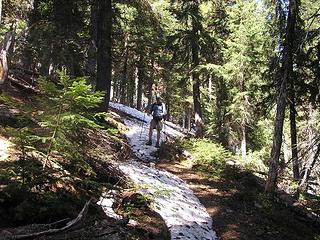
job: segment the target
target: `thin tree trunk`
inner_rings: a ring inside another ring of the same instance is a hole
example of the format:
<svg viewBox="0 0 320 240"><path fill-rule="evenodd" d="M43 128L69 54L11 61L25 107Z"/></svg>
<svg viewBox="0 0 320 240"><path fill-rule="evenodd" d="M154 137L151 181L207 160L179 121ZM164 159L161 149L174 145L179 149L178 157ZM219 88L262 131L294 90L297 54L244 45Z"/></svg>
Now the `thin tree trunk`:
<svg viewBox="0 0 320 240"><path fill-rule="evenodd" d="M151 68L150 79L148 83L148 101L147 105L150 106L151 106L152 102L153 91L154 75L154 57L153 55L151 62ZM167 106L169 105L167 102Z"/></svg>
<svg viewBox="0 0 320 240"><path fill-rule="evenodd" d="M138 78L137 91L137 109L140 110L142 109L142 105L143 89L143 85L145 81L145 77L144 60L144 55L143 51L140 55L140 57L138 65L138 70L137 74Z"/></svg>
<svg viewBox="0 0 320 240"><path fill-rule="evenodd" d="M307 167L304 172L304 175L299 185L299 189L302 191L306 191L308 187L308 182L310 178L311 173L318 158L320 153L320 144L318 144L317 149L311 162Z"/></svg>
<svg viewBox="0 0 320 240"><path fill-rule="evenodd" d="M89 75L89 80L91 85L95 86L96 84L96 79L97 59L97 30L98 12L99 8L98 3L98 1L93 1L91 4L91 14L90 19L91 23L90 30L90 42L88 48L88 56L87 67Z"/></svg>
<svg viewBox="0 0 320 240"><path fill-rule="evenodd" d="M242 160L245 160L246 158L246 132L245 121L243 121L241 125L242 138L241 142L241 146Z"/></svg>
<svg viewBox="0 0 320 240"><path fill-rule="evenodd" d="M212 75L210 74L208 81L208 90L209 100L213 99L212 98Z"/></svg>
<svg viewBox="0 0 320 240"><path fill-rule="evenodd" d="M296 119L295 113L296 115L295 106L295 96L293 80L291 78L290 81L290 95L289 99L290 103L290 123L291 143L292 162L293 172L293 176L295 180L299 180L299 165L298 158L297 139Z"/></svg>
<svg viewBox="0 0 320 240"><path fill-rule="evenodd" d="M184 110L184 128L189 131L191 127L191 113L189 103L186 103Z"/></svg>
<svg viewBox="0 0 320 240"><path fill-rule="evenodd" d="M125 46L124 44L125 50L125 57L123 65L122 76L121 80L120 93L121 94L120 98L120 102L124 104L125 102L126 97L128 93L128 91L126 88L127 84L128 66L129 49L128 45L129 37L128 35L125 39Z"/></svg>
<svg viewBox="0 0 320 240"><path fill-rule="evenodd" d="M133 66L131 66L129 71L128 72L128 80L127 85L128 83L127 100L127 105L134 107L134 103L135 89L135 82L136 78L135 69Z"/></svg>
<svg viewBox="0 0 320 240"><path fill-rule="evenodd" d="M193 96L194 110L195 116L196 132L196 136L200 138L203 134L203 130L202 109L200 99L200 81L198 72L195 71L199 64L199 27L197 21L192 16L192 36L191 40L192 58L192 64L193 70L192 74L193 90ZM195 0L193 4L193 12L196 16L199 11L199 0Z"/></svg>
<svg viewBox="0 0 320 240"><path fill-rule="evenodd" d="M0 0L0 26L2 23L2 0Z"/></svg>
<svg viewBox="0 0 320 240"><path fill-rule="evenodd" d="M108 110L110 98L111 80L112 64L111 51L112 43L111 39L112 29L112 7L111 0L99 0L98 20L97 22L98 26L97 31L97 81L96 90L105 92L106 94L102 105L100 110L106 111Z"/></svg>
<svg viewBox="0 0 320 240"><path fill-rule="evenodd" d="M298 12L298 0L289 0L289 10L286 30L286 34L284 50L284 55L283 72L282 76L280 89L277 101L277 107L276 116L274 124L273 143L269 163L269 167L268 178L265 187L265 191L268 193L273 194L275 190L278 176L279 161L280 153L282 142L283 128L283 124L285 115L286 99L286 89L287 83L292 71L293 65L293 54L294 32L296 23L296 19Z"/></svg>
<svg viewBox="0 0 320 240"><path fill-rule="evenodd" d="M227 124L227 120L225 116L226 108L224 102L227 100L228 96L226 89L226 86L224 81L222 78L218 78L216 82L217 86L215 87L217 88L216 95L216 106L217 110L216 121L217 130L218 134L218 138L221 143L224 147L229 147L228 144L228 132L226 128Z"/></svg>
<svg viewBox="0 0 320 240"><path fill-rule="evenodd" d="M137 108L137 100L139 84L138 72L138 68L136 67L135 66L134 77L134 94L133 98L134 100L134 104L130 107L134 107Z"/></svg>
<svg viewBox="0 0 320 240"><path fill-rule="evenodd" d="M9 70L10 61L9 56L12 51L13 47L14 40L15 36L15 30L11 30L6 33L4 38L0 45L0 85L2 89L6 87L6 82Z"/></svg>

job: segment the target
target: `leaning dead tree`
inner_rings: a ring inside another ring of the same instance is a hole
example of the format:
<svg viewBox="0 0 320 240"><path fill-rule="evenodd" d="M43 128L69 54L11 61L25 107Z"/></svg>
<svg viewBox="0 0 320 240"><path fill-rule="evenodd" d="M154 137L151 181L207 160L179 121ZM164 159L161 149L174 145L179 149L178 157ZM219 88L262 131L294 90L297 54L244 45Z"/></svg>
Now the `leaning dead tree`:
<svg viewBox="0 0 320 240"><path fill-rule="evenodd" d="M8 62L8 54L10 50L13 43L15 34L15 29L8 31L5 35L0 45L0 87L4 86L6 82L8 74L9 69Z"/></svg>
<svg viewBox="0 0 320 240"><path fill-rule="evenodd" d="M312 157L307 162L304 167L303 171L303 175L301 180L300 181L299 186L299 190L302 192L307 191L309 185L310 177L311 179L311 174L315 167L317 161L318 161L320 153L320 137L318 137L315 141L314 146L311 146L310 150L311 152L313 151ZM315 148L316 146L316 149L312 149Z"/></svg>

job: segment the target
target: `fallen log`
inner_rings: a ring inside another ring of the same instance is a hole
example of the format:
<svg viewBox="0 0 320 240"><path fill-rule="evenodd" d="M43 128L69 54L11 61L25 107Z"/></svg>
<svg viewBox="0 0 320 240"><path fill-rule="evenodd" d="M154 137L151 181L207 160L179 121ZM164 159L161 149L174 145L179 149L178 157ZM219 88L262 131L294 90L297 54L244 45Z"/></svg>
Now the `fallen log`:
<svg viewBox="0 0 320 240"><path fill-rule="evenodd" d="M50 235L55 234L69 230L72 228L74 228L82 223L86 216L89 206L90 205L92 200L90 199L91 200L87 201L83 208L76 218L68 222L64 227L60 228L55 228L33 233L16 235L17 234L13 234L9 231L2 231L0 234L0 239L18 239L16 240L23 239L30 239L40 237L46 235ZM50 223L49 228L51 225Z"/></svg>
<svg viewBox="0 0 320 240"><path fill-rule="evenodd" d="M15 85L21 89L23 89L25 91L33 93L40 93L40 91L38 89L31 85L27 82L21 79L18 79L10 75L9 74L8 79L13 85Z"/></svg>

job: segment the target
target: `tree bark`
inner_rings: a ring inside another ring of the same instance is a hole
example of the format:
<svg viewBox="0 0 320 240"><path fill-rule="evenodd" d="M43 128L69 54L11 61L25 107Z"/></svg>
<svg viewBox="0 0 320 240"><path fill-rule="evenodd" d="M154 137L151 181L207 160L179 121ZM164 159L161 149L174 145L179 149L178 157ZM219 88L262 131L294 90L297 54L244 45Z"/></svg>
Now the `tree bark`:
<svg viewBox="0 0 320 240"><path fill-rule="evenodd" d="M98 3L99 10L98 8L97 33L97 81L96 90L105 92L106 94L103 102L101 106L101 111L107 111L109 106L111 85L112 60L111 55L112 41L111 37L112 31L112 7L111 0L99 0Z"/></svg>
<svg viewBox="0 0 320 240"><path fill-rule="evenodd" d="M2 0L0 0L0 26L2 22Z"/></svg>
<svg viewBox="0 0 320 240"><path fill-rule="evenodd" d="M246 127L244 119L241 125L242 138L241 143L241 148L242 160L246 160Z"/></svg>
<svg viewBox="0 0 320 240"><path fill-rule="evenodd" d="M191 127L191 114L190 107L189 103L187 103L185 104L184 113L184 128L188 130L189 131Z"/></svg>
<svg viewBox="0 0 320 240"><path fill-rule="evenodd" d="M277 107L276 116L274 124L273 143L269 163L269 167L268 178L265 187L265 191L270 194L273 194L275 190L278 176L279 161L281 146L282 144L283 126L285 114L286 102L286 89L289 78L292 72L293 64L293 54L294 34L297 16L299 7L298 2L300 0L289 0L289 10L286 31L286 35L284 48L282 74L281 84L279 94L277 100Z"/></svg>
<svg viewBox="0 0 320 240"><path fill-rule="evenodd" d="M318 144L317 149L312 160L308 165L304 172L304 175L299 185L299 190L304 192L305 191L307 190L308 186L308 182L310 178L311 173L318 158L320 153L320 144Z"/></svg>
<svg viewBox="0 0 320 240"><path fill-rule="evenodd" d="M99 8L98 3L98 1L93 1L92 0L90 12L91 11L90 19L91 23L90 30L90 42L88 48L88 58L87 67L89 75L89 80L91 85L95 86L96 84L96 79L97 59L97 30L98 12Z"/></svg>
<svg viewBox="0 0 320 240"><path fill-rule="evenodd" d="M195 115L196 133L196 137L200 137L203 136L203 130L202 109L200 99L200 83L199 74L195 71L199 64L199 24L195 18L198 14L199 10L199 0L195 0L192 5L193 9L192 25L191 49L192 51L192 66L193 70L192 73L193 91L193 95L194 111Z"/></svg>
<svg viewBox="0 0 320 240"><path fill-rule="evenodd" d="M153 55L151 62L151 67L150 80L148 82L148 97L147 95L148 101L147 106L151 106L152 102L153 90L154 78L155 74L154 73L154 57ZM168 106L167 100L166 102L167 103L166 105ZM166 98L169 99L171 98Z"/></svg>
<svg viewBox="0 0 320 240"><path fill-rule="evenodd" d="M0 87L1 89L5 88L6 84L6 82L9 70L9 65L10 61L8 56L12 50L14 48L12 48L14 40L15 34L15 30L11 30L6 33L4 38L0 45Z"/></svg>
<svg viewBox="0 0 320 240"><path fill-rule="evenodd" d="M299 180L299 166L298 157L297 138L296 119L295 100L295 96L293 79L291 77L290 82L290 95L289 99L290 103L290 123L291 143L292 163L293 173L293 177L295 180Z"/></svg>
<svg viewBox="0 0 320 240"><path fill-rule="evenodd" d="M216 82L216 89L217 87L216 96L216 104L217 108L216 123L218 135L219 142L225 147L228 148L228 130L226 126L228 125L227 120L225 116L226 114L226 108L224 102L227 100L228 96L226 89L226 85L223 79L219 78Z"/></svg>
<svg viewBox="0 0 320 240"><path fill-rule="evenodd" d="M144 60L144 54L143 51L140 55L138 66L138 70L137 74L138 76L137 93L137 109L140 110L142 109L143 85L145 81L145 77Z"/></svg>
<svg viewBox="0 0 320 240"><path fill-rule="evenodd" d="M129 49L128 44L129 40L129 36L126 36L125 39L124 47L125 49L125 57L123 65L121 81L120 92L121 96L120 97L120 101L123 105L125 102L125 100L128 93L128 89L126 89L127 85L128 66Z"/></svg>

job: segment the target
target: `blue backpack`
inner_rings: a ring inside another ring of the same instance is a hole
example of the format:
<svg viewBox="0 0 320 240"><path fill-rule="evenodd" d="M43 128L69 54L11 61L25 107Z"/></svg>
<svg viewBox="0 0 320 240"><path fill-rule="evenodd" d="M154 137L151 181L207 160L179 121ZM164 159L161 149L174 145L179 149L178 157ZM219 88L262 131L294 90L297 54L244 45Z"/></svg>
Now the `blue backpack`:
<svg viewBox="0 0 320 240"><path fill-rule="evenodd" d="M153 119L157 121L161 121L163 118L165 114L165 111L163 103L160 104L154 103L152 106L151 110L152 112Z"/></svg>

